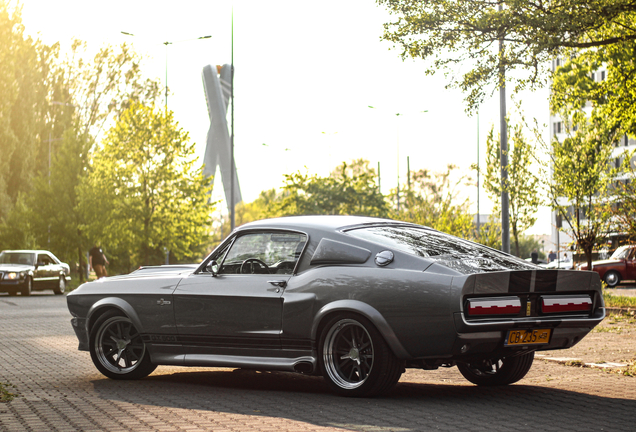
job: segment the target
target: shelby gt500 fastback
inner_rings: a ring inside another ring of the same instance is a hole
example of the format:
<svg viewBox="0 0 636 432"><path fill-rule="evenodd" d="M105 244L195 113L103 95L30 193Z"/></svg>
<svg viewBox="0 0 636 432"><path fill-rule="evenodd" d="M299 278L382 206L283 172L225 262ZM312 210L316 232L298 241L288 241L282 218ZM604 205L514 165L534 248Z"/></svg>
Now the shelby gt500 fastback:
<svg viewBox="0 0 636 432"><path fill-rule="evenodd" d="M576 344L605 317L599 276L595 272L548 270L492 249L418 225L376 218L341 216L301 216L258 221L239 227L197 267L182 266L102 279L82 285L66 297L81 350L88 350L98 371L113 379L139 379L153 372L157 365L229 367L322 374L333 390L343 395L370 396L386 393L394 386L406 368L434 369L443 366L457 366L465 378L478 385L506 385L522 379L530 369L536 351L567 348Z"/></svg>

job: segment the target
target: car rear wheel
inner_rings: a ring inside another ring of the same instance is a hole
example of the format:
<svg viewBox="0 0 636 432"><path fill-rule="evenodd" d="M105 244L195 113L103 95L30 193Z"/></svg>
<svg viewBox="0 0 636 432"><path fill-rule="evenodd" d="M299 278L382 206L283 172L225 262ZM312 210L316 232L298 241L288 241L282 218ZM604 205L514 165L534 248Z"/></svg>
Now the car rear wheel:
<svg viewBox="0 0 636 432"><path fill-rule="evenodd" d="M620 283L621 279L620 275L618 272L614 271L608 271L604 276L604 280L608 286L608 287L612 288L616 286Z"/></svg>
<svg viewBox="0 0 636 432"><path fill-rule="evenodd" d="M66 289L66 280L64 276L60 276L57 286L53 289L55 295L63 295Z"/></svg>
<svg viewBox="0 0 636 432"><path fill-rule="evenodd" d="M328 321L321 334L319 346L319 362L323 376L332 389L341 395L359 397L370 397L387 393L398 381L404 369L402 362L397 359L379 332L370 321L362 317L351 315L337 315Z"/></svg>
<svg viewBox="0 0 636 432"><path fill-rule="evenodd" d="M458 363L457 367L462 375L469 381L476 385L487 386L508 385L516 382L522 379L528 372L532 365L534 357L534 351L528 354L511 357L504 357L500 359L486 360L474 363Z"/></svg>
<svg viewBox="0 0 636 432"><path fill-rule="evenodd" d="M21 295L24 296L30 296L32 291L33 285L33 281L31 277L27 277L22 287L21 291Z"/></svg>
<svg viewBox="0 0 636 432"><path fill-rule="evenodd" d="M106 313L99 318L93 327L90 340L90 353L94 364L102 374L112 379L139 379L147 376L156 369L156 365L151 363L149 354L139 332L128 317L121 315L117 312L113 311Z"/></svg>

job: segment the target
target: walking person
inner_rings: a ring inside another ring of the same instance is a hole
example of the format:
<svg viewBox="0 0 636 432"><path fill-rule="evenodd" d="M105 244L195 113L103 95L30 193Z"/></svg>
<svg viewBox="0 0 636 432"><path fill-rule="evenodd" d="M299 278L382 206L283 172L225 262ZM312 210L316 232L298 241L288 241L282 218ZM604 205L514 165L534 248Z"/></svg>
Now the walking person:
<svg viewBox="0 0 636 432"><path fill-rule="evenodd" d="M107 276L106 268L105 265L109 263L103 252L102 247L95 245L89 252L89 259L90 269L95 271L97 279Z"/></svg>

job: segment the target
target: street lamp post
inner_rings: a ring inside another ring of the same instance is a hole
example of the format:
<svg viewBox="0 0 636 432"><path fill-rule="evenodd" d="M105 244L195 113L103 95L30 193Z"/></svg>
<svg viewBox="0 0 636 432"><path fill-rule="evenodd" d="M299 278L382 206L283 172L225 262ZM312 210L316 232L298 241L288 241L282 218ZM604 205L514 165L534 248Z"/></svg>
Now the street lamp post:
<svg viewBox="0 0 636 432"><path fill-rule="evenodd" d="M504 41L501 37L499 40L499 75L500 97L500 127L501 167L501 180L502 184L501 201L501 215L502 251L510 254L509 212L509 195L507 190L508 174L508 150L507 135L506 112L505 68L503 61L504 51ZM498 9L499 13L503 11L503 6L499 4Z"/></svg>
<svg viewBox="0 0 636 432"><path fill-rule="evenodd" d="M209 35L199 37L175 41L165 41L161 43L165 46L165 103L165 109L167 112L168 100L168 45L172 45L178 43L196 40L205 39L209 39L213 37ZM125 31L121 31L121 34L128 36L137 37L133 34Z"/></svg>
<svg viewBox="0 0 636 432"><path fill-rule="evenodd" d="M395 121L397 121L397 180L397 188L396 192L397 204L397 208L398 214L400 209L400 183L399 160L399 119ZM396 118L400 117L405 115L405 113L395 113ZM412 112L415 113L427 113L429 110L422 110L424 111ZM368 108L377 109L376 107L369 105ZM378 173L379 171L379 164L378 166ZM410 183L410 177L409 180Z"/></svg>
<svg viewBox="0 0 636 432"><path fill-rule="evenodd" d="M168 46L177 43L203 39L209 39L213 36L209 35L176 41L166 41L161 43L166 46L165 51L165 99L164 106L166 114L168 110ZM169 263L170 250L167 248L165 248L165 264L168 265ZM127 36L135 37L135 35L129 32L121 31L121 33Z"/></svg>

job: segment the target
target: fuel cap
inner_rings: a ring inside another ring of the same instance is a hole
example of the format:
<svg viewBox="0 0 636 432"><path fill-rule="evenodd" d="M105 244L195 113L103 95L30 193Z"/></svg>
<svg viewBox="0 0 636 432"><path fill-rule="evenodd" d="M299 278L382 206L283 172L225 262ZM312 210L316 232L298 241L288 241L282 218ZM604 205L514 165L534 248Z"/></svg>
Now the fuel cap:
<svg viewBox="0 0 636 432"><path fill-rule="evenodd" d="M393 261L394 257L394 253L388 250L386 250L378 253L375 257L375 261L376 265L381 266L385 266L389 264Z"/></svg>

